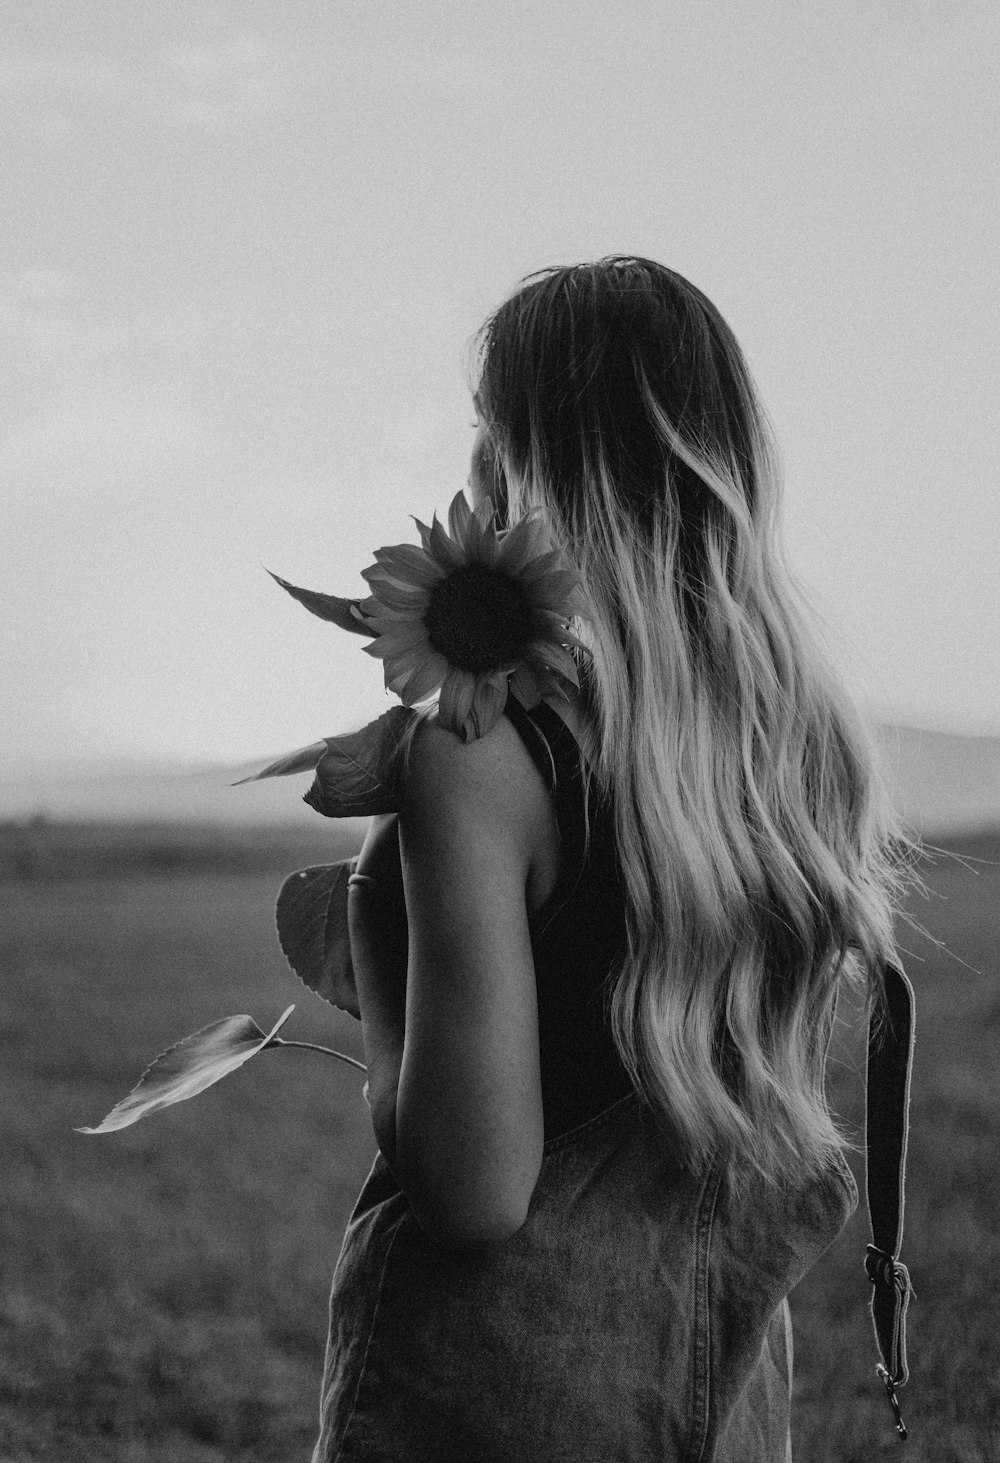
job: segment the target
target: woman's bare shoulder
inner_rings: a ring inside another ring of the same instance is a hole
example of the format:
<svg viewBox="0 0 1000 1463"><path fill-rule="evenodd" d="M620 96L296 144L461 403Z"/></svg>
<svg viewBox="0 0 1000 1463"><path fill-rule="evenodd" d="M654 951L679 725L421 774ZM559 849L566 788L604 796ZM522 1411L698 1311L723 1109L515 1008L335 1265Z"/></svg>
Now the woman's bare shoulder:
<svg viewBox="0 0 1000 1463"><path fill-rule="evenodd" d="M467 808L470 812L502 819L529 818L547 809L549 800L546 786L518 732L504 715L485 736L466 742L444 727L435 715L424 720L416 731L407 764L404 787L405 802L412 807L429 801L434 807Z"/></svg>

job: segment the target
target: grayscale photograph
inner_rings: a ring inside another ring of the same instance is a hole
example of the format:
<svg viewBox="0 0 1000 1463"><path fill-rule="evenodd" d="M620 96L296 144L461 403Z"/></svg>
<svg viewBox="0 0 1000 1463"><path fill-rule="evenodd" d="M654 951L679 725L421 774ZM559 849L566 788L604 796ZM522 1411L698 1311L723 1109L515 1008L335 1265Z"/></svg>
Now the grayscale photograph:
<svg viewBox="0 0 1000 1463"><path fill-rule="evenodd" d="M0 1044L0 1463L998 1463L1000 1456L1000 303L1000 9L984 0L710 0L170 0L7 0L0 35L3 237L0 247Z"/></svg>

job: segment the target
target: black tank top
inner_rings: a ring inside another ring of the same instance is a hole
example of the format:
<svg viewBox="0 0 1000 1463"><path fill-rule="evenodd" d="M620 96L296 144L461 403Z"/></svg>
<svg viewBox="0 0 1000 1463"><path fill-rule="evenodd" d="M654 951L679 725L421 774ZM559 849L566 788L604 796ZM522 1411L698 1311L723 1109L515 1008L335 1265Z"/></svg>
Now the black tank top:
<svg viewBox="0 0 1000 1463"><path fill-rule="evenodd" d="M633 1088L615 1047L608 1015L611 985L626 944L624 901L610 820L595 793L586 791L576 740L562 719L545 702L528 712L511 695L504 712L518 732L553 797L561 844L559 877L552 895L529 922L536 977L545 1140L551 1139L592 1118Z"/></svg>

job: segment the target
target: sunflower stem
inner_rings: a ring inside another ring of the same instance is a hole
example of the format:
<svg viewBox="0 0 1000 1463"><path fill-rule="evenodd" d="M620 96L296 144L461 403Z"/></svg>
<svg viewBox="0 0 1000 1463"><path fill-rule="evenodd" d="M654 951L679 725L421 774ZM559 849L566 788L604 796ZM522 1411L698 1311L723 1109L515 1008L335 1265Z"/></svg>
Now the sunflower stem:
<svg viewBox="0 0 1000 1463"><path fill-rule="evenodd" d="M278 1038L274 1038L265 1045L269 1047L294 1047L312 1050L334 1057L350 1065L363 1072L368 1072L365 1064L343 1053L315 1043Z"/></svg>

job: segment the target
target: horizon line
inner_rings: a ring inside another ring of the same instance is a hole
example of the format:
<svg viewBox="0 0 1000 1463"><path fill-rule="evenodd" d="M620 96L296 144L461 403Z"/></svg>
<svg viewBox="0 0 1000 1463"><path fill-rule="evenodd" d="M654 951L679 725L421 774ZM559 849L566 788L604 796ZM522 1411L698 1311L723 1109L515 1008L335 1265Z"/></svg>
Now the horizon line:
<svg viewBox="0 0 1000 1463"><path fill-rule="evenodd" d="M270 750L232 758L203 758L164 753L99 752L42 757L34 761L0 761L0 787L41 777L57 783L83 776L95 777L105 774L157 775L180 779L216 773L220 776L244 772L247 768L264 765L290 753L294 748L286 748L281 751ZM1000 723L992 730L958 728L954 726L902 720L898 721L875 721L868 723L877 735L899 733L923 733L969 741L1000 741Z"/></svg>

